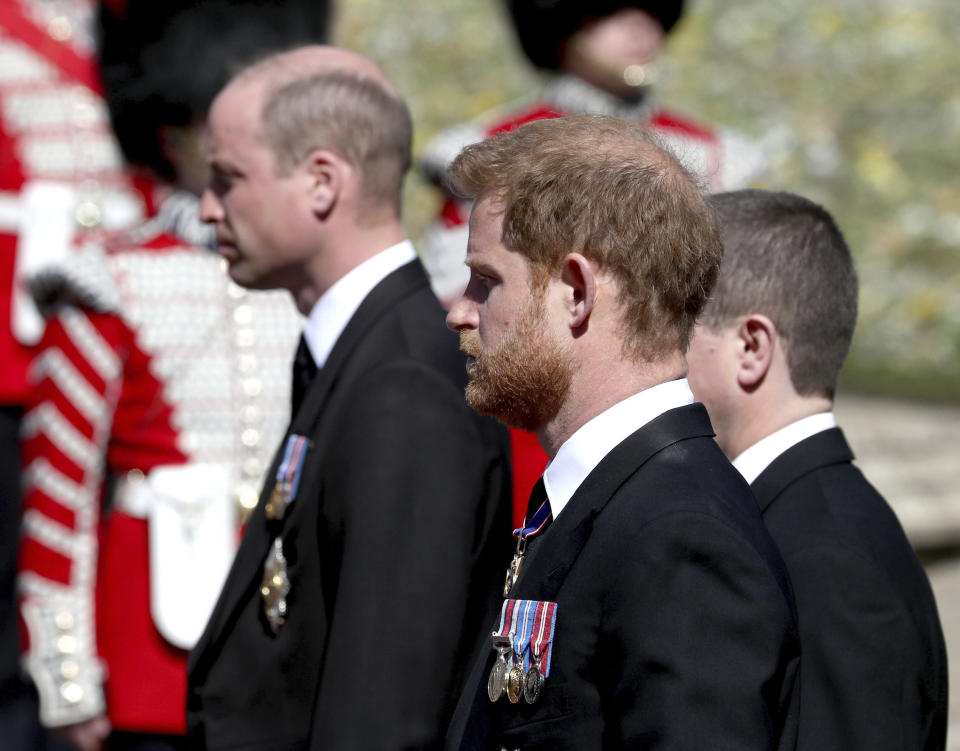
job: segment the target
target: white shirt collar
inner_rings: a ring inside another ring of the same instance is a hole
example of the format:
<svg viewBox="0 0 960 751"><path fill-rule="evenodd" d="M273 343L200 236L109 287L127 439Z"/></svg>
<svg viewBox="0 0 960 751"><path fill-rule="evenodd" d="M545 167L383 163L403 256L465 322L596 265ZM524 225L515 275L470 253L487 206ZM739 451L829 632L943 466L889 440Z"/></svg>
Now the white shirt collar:
<svg viewBox="0 0 960 751"><path fill-rule="evenodd" d="M732 464L743 476L748 484L752 484L767 467L784 452L801 441L817 433L833 428L837 425L833 412L824 412L805 417L784 427L755 443L733 459Z"/></svg>
<svg viewBox="0 0 960 751"><path fill-rule="evenodd" d="M318 367L323 367L340 335L367 295L389 274L417 257L412 244L408 239L368 259L348 272L323 293L311 310L304 331L304 335L311 354Z"/></svg>
<svg viewBox="0 0 960 751"><path fill-rule="evenodd" d="M631 396L614 405L586 423L564 442L544 473L544 483L554 518L558 517L580 485L610 451L638 429L668 410L693 403L694 398L686 379L679 379L654 386Z"/></svg>

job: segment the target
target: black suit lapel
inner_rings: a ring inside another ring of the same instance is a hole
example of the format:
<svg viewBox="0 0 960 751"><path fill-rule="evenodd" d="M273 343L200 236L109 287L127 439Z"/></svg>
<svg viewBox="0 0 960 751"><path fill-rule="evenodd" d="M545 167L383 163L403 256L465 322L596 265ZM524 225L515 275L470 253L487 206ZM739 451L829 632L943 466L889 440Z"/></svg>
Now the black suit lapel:
<svg viewBox="0 0 960 751"><path fill-rule="evenodd" d="M714 434L705 410L700 403L669 410L638 430L614 448L586 478L559 516L536 543L519 577L514 595L518 599L553 600L591 533L595 518L620 487L654 455L668 446L681 440L701 436L710 437Z"/></svg>
<svg viewBox="0 0 960 751"><path fill-rule="evenodd" d="M356 347L366 336L372 327L385 316L392 312L401 299L430 284L419 260L414 260L391 273L370 292L353 315L336 342L327 360L309 389L302 405L293 419L290 432L307 435L313 433L313 428L319 421L328 397L339 379L345 364Z"/></svg>
<svg viewBox="0 0 960 751"><path fill-rule="evenodd" d="M539 538L532 541L530 553L511 594L512 598L553 601L590 535L596 517L621 486L654 455L671 444L693 437L712 437L714 433L704 406L700 403L669 410L638 430L614 448L586 478L562 512ZM447 741L447 748L477 749L487 747L476 740L480 733L489 734L490 728L480 718L492 708L485 691L485 682L494 657L488 642L475 659L470 679L452 720Z"/></svg>
<svg viewBox="0 0 960 751"><path fill-rule="evenodd" d="M815 470L828 465L850 462L855 458L840 428L832 428L811 436L796 444L780 455L756 478L751 487L762 514L785 488L801 477Z"/></svg>
<svg viewBox="0 0 960 751"><path fill-rule="evenodd" d="M312 436L323 412L324 407L352 352L377 322L394 308L401 299L430 284L419 260L414 260L388 275L365 298L340 335L324 366L319 370L275 455L265 480L259 503L250 517L234 562L203 635L191 653L189 669L191 673L198 669L203 656L220 636L236 609L246 601L251 587L258 587L263 563L273 538L268 526L263 507L272 489L287 437L291 434ZM305 459L308 463L317 460L316 446L311 446Z"/></svg>

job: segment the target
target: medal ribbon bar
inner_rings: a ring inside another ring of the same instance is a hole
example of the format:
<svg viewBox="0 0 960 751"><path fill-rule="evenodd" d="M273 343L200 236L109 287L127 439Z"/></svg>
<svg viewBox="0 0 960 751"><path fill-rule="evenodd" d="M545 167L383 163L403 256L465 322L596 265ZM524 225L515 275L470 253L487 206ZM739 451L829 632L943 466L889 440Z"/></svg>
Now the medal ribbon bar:
<svg viewBox="0 0 960 751"><path fill-rule="evenodd" d="M526 672L532 665L537 665L541 673L545 678L549 676L556 619L557 604L553 602L505 599L503 604L499 626L494 636L509 639L518 662Z"/></svg>
<svg viewBox="0 0 960 751"><path fill-rule="evenodd" d="M536 601L523 600L517 601L516 618L517 628L513 640L513 649L516 660L525 673L529 667L530 657L528 648L530 641L533 622L531 616L531 608L535 611Z"/></svg>
<svg viewBox="0 0 960 751"><path fill-rule="evenodd" d="M513 621L513 613L517 600L506 599L503 603L499 625L495 635L504 636L508 636L511 632L511 628Z"/></svg>
<svg viewBox="0 0 960 751"><path fill-rule="evenodd" d="M534 661L539 663L538 667L541 673L545 678L549 675L552 653L552 645L555 629L557 603L540 601L537 604L537 610L533 622L532 637L530 643L531 657L538 658Z"/></svg>
<svg viewBox="0 0 960 751"><path fill-rule="evenodd" d="M298 487L304 463L307 448L310 442L307 437L292 434L287 438L282 459L277 471L275 484L264 510L267 519L271 521L283 519L288 506L293 503Z"/></svg>
<svg viewBox="0 0 960 751"><path fill-rule="evenodd" d="M295 497L304 465L305 452L309 439L304 436L293 434L288 437L283 459L277 473L277 480L282 486L288 499L288 503L292 503Z"/></svg>

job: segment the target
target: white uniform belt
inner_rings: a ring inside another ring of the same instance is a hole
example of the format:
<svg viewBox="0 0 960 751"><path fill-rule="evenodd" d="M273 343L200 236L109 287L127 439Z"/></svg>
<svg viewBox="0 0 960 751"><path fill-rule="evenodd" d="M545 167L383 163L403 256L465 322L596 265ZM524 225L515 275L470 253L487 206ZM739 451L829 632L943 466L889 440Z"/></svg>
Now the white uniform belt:
<svg viewBox="0 0 960 751"><path fill-rule="evenodd" d="M4 191L0 191L0 230L12 234L19 228L21 210L19 194Z"/></svg>

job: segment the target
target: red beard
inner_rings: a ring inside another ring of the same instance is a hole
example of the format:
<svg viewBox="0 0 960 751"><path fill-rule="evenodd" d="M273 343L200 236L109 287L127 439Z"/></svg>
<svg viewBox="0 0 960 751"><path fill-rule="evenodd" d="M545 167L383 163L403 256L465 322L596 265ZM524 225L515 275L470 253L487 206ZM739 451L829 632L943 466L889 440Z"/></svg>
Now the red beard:
<svg viewBox="0 0 960 751"><path fill-rule="evenodd" d="M532 300L518 319L516 327L496 345L485 350L476 331L460 331L460 349L475 360L468 365L469 381L465 392L468 404L479 413L494 417L509 426L535 433L555 417L567 396L574 370L568 355L548 333L543 323L543 298Z"/></svg>

